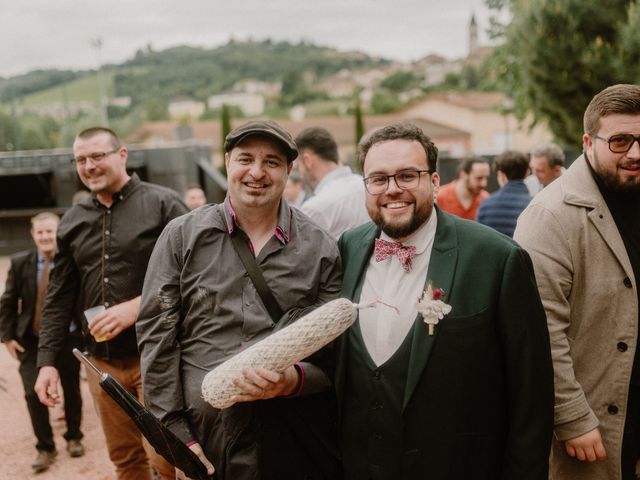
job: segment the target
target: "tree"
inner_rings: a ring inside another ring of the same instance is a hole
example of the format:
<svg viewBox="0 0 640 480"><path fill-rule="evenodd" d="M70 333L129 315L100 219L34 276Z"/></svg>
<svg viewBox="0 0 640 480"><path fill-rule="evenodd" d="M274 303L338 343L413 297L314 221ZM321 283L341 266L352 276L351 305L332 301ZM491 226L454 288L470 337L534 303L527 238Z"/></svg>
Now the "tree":
<svg viewBox="0 0 640 480"><path fill-rule="evenodd" d="M380 87L382 87L397 93L419 87L422 79L413 72L411 71L400 71L393 73L380 82Z"/></svg>
<svg viewBox="0 0 640 480"><path fill-rule="evenodd" d="M640 80L638 63L640 38L638 28L640 17L635 0L540 0L536 2L525 0L487 0L487 5L494 10L491 31L494 37L504 42L496 49L490 60L497 87L513 99L515 113L521 120L531 111L535 122L546 121L558 140L568 146L578 147L582 133L582 117L587 104L596 93L615 83L634 83ZM511 19L508 23L501 23L495 19L507 11Z"/></svg>
<svg viewBox="0 0 640 480"><path fill-rule="evenodd" d="M401 103L395 94L384 89L377 89L374 93L371 102L371 108L374 113L381 114L389 113L397 110L401 107Z"/></svg>
<svg viewBox="0 0 640 480"><path fill-rule="evenodd" d="M362 112L359 95L357 92L355 95L355 107L354 111L355 131L355 146L356 156L357 158L358 146L360 140L364 134L364 124ZM356 160L355 167L358 171L360 168L360 163Z"/></svg>
<svg viewBox="0 0 640 480"><path fill-rule="evenodd" d="M224 160L225 152L224 145L226 137L230 133L231 129L231 125L229 109L227 105L223 103L221 110L221 148L221 152L223 159L221 171L225 177L227 176L226 167Z"/></svg>

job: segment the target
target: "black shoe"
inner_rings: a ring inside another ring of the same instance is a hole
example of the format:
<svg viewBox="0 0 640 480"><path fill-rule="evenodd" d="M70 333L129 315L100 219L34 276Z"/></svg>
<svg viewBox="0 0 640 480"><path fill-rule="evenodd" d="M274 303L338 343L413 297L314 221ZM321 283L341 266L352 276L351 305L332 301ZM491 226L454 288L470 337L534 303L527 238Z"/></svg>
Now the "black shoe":
<svg viewBox="0 0 640 480"><path fill-rule="evenodd" d="M72 439L67 441L67 451L71 457L80 457L84 455L85 451L84 447L79 439Z"/></svg>
<svg viewBox="0 0 640 480"><path fill-rule="evenodd" d="M43 472L43 471L47 470L54 461L57 454L57 450L50 451L46 451L42 450L38 451L38 455L35 460L31 465L31 466L35 473Z"/></svg>

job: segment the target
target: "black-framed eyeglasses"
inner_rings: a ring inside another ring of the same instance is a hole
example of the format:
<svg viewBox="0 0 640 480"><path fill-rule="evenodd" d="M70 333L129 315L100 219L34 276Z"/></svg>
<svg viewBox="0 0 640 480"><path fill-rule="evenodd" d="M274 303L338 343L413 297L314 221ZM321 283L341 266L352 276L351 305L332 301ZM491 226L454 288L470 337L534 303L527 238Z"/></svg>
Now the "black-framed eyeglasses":
<svg viewBox="0 0 640 480"><path fill-rule="evenodd" d="M119 148L113 150L105 152L95 152L85 156L72 157L69 162L73 165L83 166L86 165L87 159L91 159L91 160L94 165L104 160L107 156L117 152L121 149Z"/></svg>
<svg viewBox="0 0 640 480"><path fill-rule="evenodd" d="M609 150L614 153L627 153L632 147L635 142L638 142L640 146L640 136L635 136L631 134L618 134L612 136L608 138L605 138L595 135L592 137L608 142Z"/></svg>
<svg viewBox="0 0 640 480"><path fill-rule="evenodd" d="M393 175L375 174L363 179L366 190L371 195L379 195L387 191L391 177L393 178L398 188L405 190L415 188L419 186L421 175L424 173L432 174L432 170L402 170Z"/></svg>

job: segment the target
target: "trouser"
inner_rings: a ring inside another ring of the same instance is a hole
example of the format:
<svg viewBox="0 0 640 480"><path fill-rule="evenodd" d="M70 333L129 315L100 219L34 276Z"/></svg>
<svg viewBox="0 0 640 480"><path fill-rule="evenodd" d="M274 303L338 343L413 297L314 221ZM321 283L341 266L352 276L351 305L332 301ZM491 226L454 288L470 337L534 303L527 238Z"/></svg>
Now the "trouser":
<svg viewBox="0 0 640 480"><path fill-rule="evenodd" d="M629 394L627 405L627 410L622 447L622 480L636 480L636 465L640 458L640 385L630 385Z"/></svg>
<svg viewBox="0 0 640 480"><path fill-rule="evenodd" d="M40 451L54 451L55 447L52 430L49 419L49 409L40 402L34 390L35 383L38 375L37 356L38 338L34 336L29 336L21 342L26 351L18 355L20 362L19 372L22 380L25 392L25 397L33 430L37 440L36 449ZM59 374L64 396L64 409L67 429L64 435L65 440L80 439L84 436L80 429L82 410L82 400L79 382L79 373L80 365L72 353L72 349L81 345L81 336L77 334L70 334L55 364Z"/></svg>
<svg viewBox="0 0 640 480"><path fill-rule="evenodd" d="M99 385L99 378L92 372L88 372L89 387L94 401L94 405L101 422L106 441L109 456L115 467L118 480L151 480L150 463L163 478L175 478L174 468L160 456L156 454L154 450L145 440L133 421L129 417ZM102 371L108 373L120 383L125 388L142 402L142 384L140 371L139 358L135 358L124 360L101 360L93 357L92 362Z"/></svg>

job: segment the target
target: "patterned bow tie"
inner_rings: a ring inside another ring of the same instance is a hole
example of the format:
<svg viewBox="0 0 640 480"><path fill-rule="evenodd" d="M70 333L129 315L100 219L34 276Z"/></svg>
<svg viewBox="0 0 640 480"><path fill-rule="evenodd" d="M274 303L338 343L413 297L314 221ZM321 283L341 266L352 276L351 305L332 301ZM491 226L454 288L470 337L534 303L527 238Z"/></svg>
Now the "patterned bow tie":
<svg viewBox="0 0 640 480"><path fill-rule="evenodd" d="M397 256L402 266L407 273L411 271L412 261L416 253L416 246L404 246L400 243L396 242L391 242L381 239L375 239L375 258L376 262L380 262L393 255Z"/></svg>

